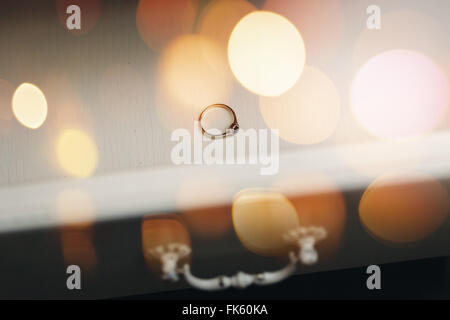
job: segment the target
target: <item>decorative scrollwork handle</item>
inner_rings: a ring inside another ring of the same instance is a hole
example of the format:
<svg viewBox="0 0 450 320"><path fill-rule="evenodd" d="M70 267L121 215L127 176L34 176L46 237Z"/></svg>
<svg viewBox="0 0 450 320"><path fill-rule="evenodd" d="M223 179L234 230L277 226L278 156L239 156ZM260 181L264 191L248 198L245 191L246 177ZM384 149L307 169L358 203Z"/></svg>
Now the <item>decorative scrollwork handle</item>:
<svg viewBox="0 0 450 320"><path fill-rule="evenodd" d="M315 244L319 241L323 240L327 234L325 228L312 226L310 227L302 227L292 230L285 235L284 238L287 242L294 243L300 248L299 257L301 262L306 265L310 265L315 264L318 260L318 254L315 248Z"/></svg>
<svg viewBox="0 0 450 320"><path fill-rule="evenodd" d="M175 281L179 281L179 270L177 270L178 262L187 256L191 253L191 248L184 244L174 243L169 243L171 244L156 247L155 249L149 250L150 254L161 261L162 267L163 279L168 280Z"/></svg>
<svg viewBox="0 0 450 320"><path fill-rule="evenodd" d="M220 276L209 279L202 279L195 276L190 272L190 266L187 264L184 265L184 276L187 282L192 286L196 288L208 291L213 291L225 289L231 287L243 289L253 284L262 285L270 285L281 281L287 278L295 271L296 265L296 258L294 254L291 254L291 258L289 264L280 270L272 272L264 272L257 274L250 274L243 272L239 272L233 276Z"/></svg>
<svg viewBox="0 0 450 320"><path fill-rule="evenodd" d="M299 252L289 252L289 263L283 268L279 270L270 272L264 272L256 274L250 274L243 272L239 272L233 276L220 276L208 279L204 279L194 276L191 272L189 264L185 264L182 268L178 268L178 262L191 253L191 248L184 244L173 243L163 246L159 246L148 252L161 261L162 267L163 279L175 281L179 281L179 274L183 274L187 282L194 287L203 290L212 291L225 289L230 287L241 288L245 288L253 284L260 285L268 285L280 282L292 275L296 268L296 265L300 262L306 265L312 265L318 261L318 254L314 247L316 243L326 237L326 230L321 227L300 227L289 232L283 237L287 242L295 244L299 248Z"/></svg>

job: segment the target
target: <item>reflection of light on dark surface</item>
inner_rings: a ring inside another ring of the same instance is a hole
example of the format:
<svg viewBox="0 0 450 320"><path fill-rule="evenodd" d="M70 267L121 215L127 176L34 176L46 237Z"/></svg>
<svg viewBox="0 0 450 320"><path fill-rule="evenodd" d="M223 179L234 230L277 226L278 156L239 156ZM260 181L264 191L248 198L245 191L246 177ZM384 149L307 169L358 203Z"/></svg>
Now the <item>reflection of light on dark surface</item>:
<svg viewBox="0 0 450 320"><path fill-rule="evenodd" d="M181 214L187 225L192 232L192 233L204 238L218 238L226 235L231 228L232 224L231 213L231 206L220 206L188 210L183 210Z"/></svg>
<svg viewBox="0 0 450 320"><path fill-rule="evenodd" d="M290 187L292 191L284 195L292 202L298 214L300 226L320 226L327 230L327 237L316 245L321 259L334 257L340 248L347 218L346 203L343 194L333 180L325 175L316 173L317 174L297 175L281 178L275 183L274 187L278 190Z"/></svg>
<svg viewBox="0 0 450 320"><path fill-rule="evenodd" d="M429 176L416 174L390 174L380 176L367 188L362 197L359 206L359 214L362 223L372 235L381 240L393 243L408 243L424 239L438 229L446 218L449 210L449 199L447 191L438 181Z"/></svg>
<svg viewBox="0 0 450 320"><path fill-rule="evenodd" d="M177 216L169 214L163 215L152 215L144 218L142 223L141 230L142 252L148 267L154 272L156 273L160 272L160 260L149 252L160 246L166 246L171 243L180 244L184 244L190 247L190 237L182 221Z"/></svg>
<svg viewBox="0 0 450 320"><path fill-rule="evenodd" d="M89 229L81 230L78 228L73 229L70 227L66 227L61 230L61 243L65 266L73 265L77 265L81 268L82 272L86 272L91 273L96 271L97 265L97 255L95 247L93 243L91 233Z"/></svg>
<svg viewBox="0 0 450 320"><path fill-rule="evenodd" d="M251 251L258 254L263 255L273 256L286 254L288 246L283 237L283 235L299 226L299 220L295 208L289 200L281 194L262 190L245 190L237 194L233 202L232 215L234 228L237 235L244 246Z"/></svg>

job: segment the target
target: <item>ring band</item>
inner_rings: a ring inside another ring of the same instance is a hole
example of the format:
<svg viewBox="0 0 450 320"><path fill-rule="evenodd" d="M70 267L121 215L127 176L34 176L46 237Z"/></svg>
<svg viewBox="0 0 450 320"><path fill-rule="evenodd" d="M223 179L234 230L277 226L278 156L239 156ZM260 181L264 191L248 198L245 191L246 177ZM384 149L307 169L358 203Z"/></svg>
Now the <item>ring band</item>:
<svg viewBox="0 0 450 320"><path fill-rule="evenodd" d="M212 104L214 105L210 105L204 109L201 113L199 117L199 121L202 132L202 134L207 136L212 139L222 138L233 135L237 133L239 129L239 125L237 121L237 117L233 109L230 107L224 104ZM202 121L202 120L204 116L207 111L212 109L215 108L221 108L226 110L231 113L233 117L233 121L230 125L225 131L225 132L218 134L212 134L203 128Z"/></svg>

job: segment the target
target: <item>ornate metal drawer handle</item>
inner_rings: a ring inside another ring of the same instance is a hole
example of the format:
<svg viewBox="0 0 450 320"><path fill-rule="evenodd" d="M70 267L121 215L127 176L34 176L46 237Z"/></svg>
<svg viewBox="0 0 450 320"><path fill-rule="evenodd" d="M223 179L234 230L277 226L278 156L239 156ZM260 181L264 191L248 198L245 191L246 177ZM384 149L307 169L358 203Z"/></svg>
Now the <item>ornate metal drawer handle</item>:
<svg viewBox="0 0 450 320"><path fill-rule="evenodd" d="M203 290L212 291L225 289L230 287L241 288L245 288L253 284L260 285L270 285L282 281L292 275L296 268L297 264L301 263L307 265L312 265L318 261L318 254L314 247L316 243L326 237L326 230L321 227L300 227L289 232L283 237L287 242L295 244L298 248L298 252L291 251L289 254L289 263L283 268L279 270L270 272L264 272L257 274L250 274L243 272L239 272L233 276L220 276L208 279L202 279L193 275L190 270L190 265L186 263L180 269L178 266L179 261L188 256L191 252L191 248L184 244L174 243L164 246L160 246L152 250L149 250L150 254L161 261L163 278L174 281L178 281L180 274L184 275L185 280L193 287Z"/></svg>

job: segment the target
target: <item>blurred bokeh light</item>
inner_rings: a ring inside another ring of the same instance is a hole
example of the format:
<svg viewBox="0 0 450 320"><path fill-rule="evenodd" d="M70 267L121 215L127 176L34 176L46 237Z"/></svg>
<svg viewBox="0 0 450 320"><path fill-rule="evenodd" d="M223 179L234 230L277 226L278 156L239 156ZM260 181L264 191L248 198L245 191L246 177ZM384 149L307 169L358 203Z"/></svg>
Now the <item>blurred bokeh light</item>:
<svg viewBox="0 0 450 320"><path fill-rule="evenodd" d="M82 178L86 178L92 175L97 168L98 160L98 152L97 147L92 139L84 132L76 129L66 129L58 138L56 152L59 164L63 170L73 177Z"/></svg>
<svg viewBox="0 0 450 320"><path fill-rule="evenodd" d="M203 9L197 24L197 32L203 36L215 42L220 50L220 58L224 60L222 63L228 66L228 58L227 53L228 41L235 25L246 15L251 12L256 10L255 6L246 0L213 0ZM231 75L231 68L228 68L230 73Z"/></svg>
<svg viewBox="0 0 450 320"><path fill-rule="evenodd" d="M197 24L196 30L198 34L214 42L219 52L214 53L214 56L208 59L216 60L221 59L220 63L224 72L225 70L230 78L234 78L228 60L227 49L230 36L235 26L244 16L253 11L256 11L256 7L246 0L213 0L207 4L205 8L202 11ZM203 53L208 54L208 50Z"/></svg>
<svg viewBox="0 0 450 320"><path fill-rule="evenodd" d="M231 208L229 205L224 205L220 206L214 206L206 208L191 209L182 211L181 214L186 223L187 226L192 233L202 238L211 239L219 238L227 234L232 227Z"/></svg>
<svg viewBox="0 0 450 320"><path fill-rule="evenodd" d="M159 50L174 39L184 34L190 33L193 29L198 7L198 0L140 0L137 9L136 20L137 28L141 37L148 46L155 50Z"/></svg>
<svg viewBox="0 0 450 320"><path fill-rule="evenodd" d="M447 191L440 183L431 176L420 174L395 173L382 175L369 185L362 197L359 206L359 215L362 223L371 235L377 239L388 243L397 244L411 243L425 238L438 229L448 215L449 207L449 199Z"/></svg>
<svg viewBox="0 0 450 320"><path fill-rule="evenodd" d="M48 110L47 101L43 92L36 86L30 83L23 83L18 87L14 93L12 101L12 106L13 112L17 120L23 125L31 129L37 129L45 122Z"/></svg>
<svg viewBox="0 0 450 320"><path fill-rule="evenodd" d="M93 241L94 205L92 200L86 192L78 189L64 189L57 195L56 203L57 221L61 224L60 232L62 249L64 261L66 265L79 265L83 272L92 273L96 271L97 265L97 253Z"/></svg>
<svg viewBox="0 0 450 320"><path fill-rule="evenodd" d="M75 35L83 35L89 32L97 23L99 19L101 12L101 0L56 0L56 6L57 12L60 22L64 28L66 30ZM73 13L67 13L67 8L72 5L76 5L80 8L81 14L81 29L75 29L69 30L67 27L67 20Z"/></svg>
<svg viewBox="0 0 450 320"><path fill-rule="evenodd" d="M279 96L294 86L302 73L305 62L305 49L302 37L294 25L283 16L268 11L255 11L242 18L234 28L230 37L228 47L228 56L230 65L234 75L243 86L255 94L266 96Z"/></svg>
<svg viewBox="0 0 450 320"><path fill-rule="evenodd" d="M351 90L351 101L352 109L357 119L368 131L377 136L387 138L398 138L409 137L427 132L434 128L441 120L447 109L449 101L448 82L445 75L433 61L419 53L406 50L391 50L378 55L369 60L359 71L354 79Z"/></svg>
<svg viewBox="0 0 450 320"><path fill-rule="evenodd" d="M275 98L267 97L260 97L259 102L261 112L268 127L275 129L279 129L279 134L281 138L287 141L298 144L315 144L323 141L333 134L340 118L340 110L341 106L339 93L334 84L323 72L314 67L306 66L300 79L291 90L280 96Z"/></svg>
<svg viewBox="0 0 450 320"><path fill-rule="evenodd" d="M185 35L173 41L162 54L159 67L158 114L163 124L170 128L179 128L179 122L189 124L188 128L192 128L194 120L198 119L200 112L207 106L224 100L230 94L232 87L232 79L228 66L218 45L212 40L200 35Z"/></svg>
<svg viewBox="0 0 450 320"><path fill-rule="evenodd" d="M245 0L213 0L203 9L199 20L197 29L200 34L211 39L213 39L221 46L221 50L225 53L231 33L236 24L246 15L251 12L256 10L256 6Z"/></svg>
<svg viewBox="0 0 450 320"><path fill-rule="evenodd" d="M343 38L345 17L342 8L342 3L338 0L315 0L311 1L303 0L266 0L264 4L263 9L281 14L290 20L297 28L300 32L304 40L307 54L307 63L322 66L324 63L332 61L332 59L339 51L343 43Z"/></svg>
<svg viewBox="0 0 450 320"><path fill-rule="evenodd" d="M94 205L92 200L87 193L77 189L65 189L58 194L56 206L57 210L58 220L62 225L68 225L72 228L79 228L84 229L92 226L94 218Z"/></svg>
<svg viewBox="0 0 450 320"><path fill-rule="evenodd" d="M289 248L283 237L289 230L296 229L299 225L299 219L295 208L291 202L284 196L278 193L262 190L254 190L250 189L239 192L233 201L232 214L234 229L242 244L249 250L257 254L267 256L276 256L286 254Z"/></svg>
<svg viewBox="0 0 450 320"><path fill-rule="evenodd" d="M91 274L96 271L98 262L96 250L92 240L92 235L89 229L87 230L74 229L69 227L66 227L61 230L61 243L64 262L67 266L72 265L76 265L80 267L83 273Z"/></svg>

